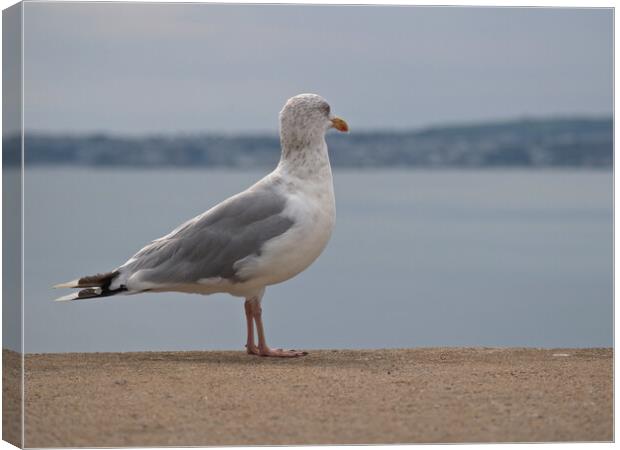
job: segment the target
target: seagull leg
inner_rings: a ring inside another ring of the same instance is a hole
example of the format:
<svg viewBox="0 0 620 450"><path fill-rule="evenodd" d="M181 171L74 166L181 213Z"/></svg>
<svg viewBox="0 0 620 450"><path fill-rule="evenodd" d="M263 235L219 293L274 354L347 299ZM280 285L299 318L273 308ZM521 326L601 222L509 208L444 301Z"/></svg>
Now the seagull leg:
<svg viewBox="0 0 620 450"><path fill-rule="evenodd" d="M247 327L247 335L246 350L248 354L252 354L259 355L259 348L255 345L254 336L254 323L251 302L255 299L251 298L246 298L244 306L245 310Z"/></svg>
<svg viewBox="0 0 620 450"><path fill-rule="evenodd" d="M295 357L307 355L307 352L292 350L272 349L267 345L263 326L262 317L261 297L256 297L249 300L251 313L255 322L258 335L258 353L252 352L261 356L286 357ZM252 331L252 339L253 337L253 329Z"/></svg>

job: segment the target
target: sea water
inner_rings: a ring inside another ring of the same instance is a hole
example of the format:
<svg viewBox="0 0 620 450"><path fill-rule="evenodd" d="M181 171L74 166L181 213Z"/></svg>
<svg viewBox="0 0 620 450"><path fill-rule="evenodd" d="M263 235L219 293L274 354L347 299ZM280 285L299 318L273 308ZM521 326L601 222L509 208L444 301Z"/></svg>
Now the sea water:
<svg viewBox="0 0 620 450"><path fill-rule="evenodd" d="M337 208L337 225L327 249L308 270L283 284L268 287L262 304L268 342L273 346L292 348L390 348L432 346L506 346L573 347L612 346L612 171L576 170L385 170L359 171L348 169L334 172ZM205 296L174 293L146 294L58 304L51 300L68 292L51 289L52 284L116 268L147 243L261 178L263 171L207 170L149 170L64 168L27 168L25 182L24 336L26 352L37 352L242 349L245 341L245 322L242 299L223 294Z"/></svg>

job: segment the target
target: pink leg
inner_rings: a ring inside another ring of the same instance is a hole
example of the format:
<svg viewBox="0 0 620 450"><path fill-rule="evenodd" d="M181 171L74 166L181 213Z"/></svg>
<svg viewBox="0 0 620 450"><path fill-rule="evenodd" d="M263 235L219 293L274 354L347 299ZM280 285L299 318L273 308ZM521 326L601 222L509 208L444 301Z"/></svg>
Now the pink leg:
<svg viewBox="0 0 620 450"><path fill-rule="evenodd" d="M255 299L246 299L244 305L246 317L247 329L247 333L246 350L248 354L259 354L258 348L255 344L254 337L254 325L251 302Z"/></svg>
<svg viewBox="0 0 620 450"><path fill-rule="evenodd" d="M260 298L256 298L247 299L245 304L246 310L246 317L248 325L248 341L246 345L248 353L263 356L286 357L295 357L307 355L307 352L293 350L273 349L269 348L266 341L262 319L262 310L260 302ZM256 323L256 327L258 335L258 348L254 344L254 333L252 319Z"/></svg>

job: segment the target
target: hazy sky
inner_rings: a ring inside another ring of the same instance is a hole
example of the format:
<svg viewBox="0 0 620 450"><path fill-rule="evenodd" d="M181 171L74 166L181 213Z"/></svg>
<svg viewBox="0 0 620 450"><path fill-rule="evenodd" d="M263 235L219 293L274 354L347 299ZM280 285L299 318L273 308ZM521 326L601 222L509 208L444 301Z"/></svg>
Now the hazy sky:
<svg viewBox="0 0 620 450"><path fill-rule="evenodd" d="M608 114L612 111L612 11L608 9L548 9L337 6L276 6L242 5L25 3L25 120L27 129L60 132L106 131L128 133L277 131L277 114L286 98L301 92L316 92L326 97L335 112L347 119L353 130L388 128L404 129L448 122L466 122L528 116Z"/></svg>

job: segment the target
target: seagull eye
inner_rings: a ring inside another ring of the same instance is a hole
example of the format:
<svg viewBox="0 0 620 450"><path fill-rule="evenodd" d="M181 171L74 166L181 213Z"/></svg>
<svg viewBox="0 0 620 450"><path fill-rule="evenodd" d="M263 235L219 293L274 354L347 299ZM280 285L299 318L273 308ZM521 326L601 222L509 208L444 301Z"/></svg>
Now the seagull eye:
<svg viewBox="0 0 620 450"><path fill-rule="evenodd" d="M330 106L327 104L323 104L321 107L321 108L325 113L327 115L331 114L330 113Z"/></svg>

